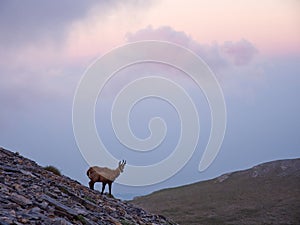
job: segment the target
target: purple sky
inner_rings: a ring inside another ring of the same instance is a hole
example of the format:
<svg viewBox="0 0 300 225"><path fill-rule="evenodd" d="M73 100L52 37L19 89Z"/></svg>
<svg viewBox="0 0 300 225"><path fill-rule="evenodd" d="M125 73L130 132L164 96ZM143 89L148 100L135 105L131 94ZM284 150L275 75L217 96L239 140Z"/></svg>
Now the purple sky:
<svg viewBox="0 0 300 225"><path fill-rule="evenodd" d="M201 174L196 170L209 134L209 112L203 95L190 80L174 71L164 68L163 71L170 72L170 76L187 88L201 115L200 121L203 125L203 132L197 149L192 158L182 171L167 181L153 186L137 188L115 185L114 193L124 198L147 193L161 188L181 185L214 177L226 172L247 168L259 163L276 159L300 157L300 106L298 98L300 94L300 29L299 2L291 0L283 1L271 1L263 0L259 5L254 5L252 1L244 1L243 5L229 1L191 1L188 6L186 1L149 1L129 0L120 2L116 1L73 1L63 0L55 3L48 1L42 2L33 0L24 2L4 0L0 2L0 146L19 152L43 165L53 165L59 168L62 172L86 185L88 181L85 172L88 166L77 147L72 128L72 107L74 94L81 77L88 66L98 57L118 46L130 42L149 39L169 41L187 47L203 58L214 72L223 90L228 114L227 128L223 144L219 154L211 166ZM148 120L153 116L165 117L169 127L163 151L145 157L131 153L125 154L128 162L142 165L159 161L171 151L178 138L178 119L173 109L156 100L148 100L132 111L132 127L142 137L146 137ZM123 148L115 138L107 118L111 102L118 89L125 83L138 76L145 67L151 72L151 66L137 68L113 79L103 93L104 97L97 105L96 118L98 127L103 124L99 132L103 134L105 143L114 149L115 156L121 158Z"/></svg>

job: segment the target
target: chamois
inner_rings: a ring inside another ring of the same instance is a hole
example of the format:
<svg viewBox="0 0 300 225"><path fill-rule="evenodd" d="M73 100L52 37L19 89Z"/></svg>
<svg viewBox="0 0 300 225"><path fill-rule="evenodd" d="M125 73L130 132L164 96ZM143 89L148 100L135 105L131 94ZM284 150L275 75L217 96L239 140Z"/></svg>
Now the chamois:
<svg viewBox="0 0 300 225"><path fill-rule="evenodd" d="M93 191L94 189L94 184L97 182L102 182L102 189L101 194L103 194L106 184L110 185L109 186L109 193L111 196L111 190L112 184L117 177L123 172L126 162L127 161L124 160L120 161L118 167L115 169L110 169L106 167L102 167L94 166L90 167L87 172L87 175L90 179L89 186Z"/></svg>

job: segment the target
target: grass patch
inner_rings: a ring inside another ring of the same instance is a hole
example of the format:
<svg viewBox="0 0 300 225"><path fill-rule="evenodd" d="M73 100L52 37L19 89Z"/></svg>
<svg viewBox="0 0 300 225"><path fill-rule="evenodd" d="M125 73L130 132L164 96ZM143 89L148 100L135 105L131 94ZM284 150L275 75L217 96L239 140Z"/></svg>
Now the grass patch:
<svg viewBox="0 0 300 225"><path fill-rule="evenodd" d="M59 187L59 188L63 193L68 194L69 194L69 192L66 187L60 186Z"/></svg>
<svg viewBox="0 0 300 225"><path fill-rule="evenodd" d="M106 193L105 194L108 198L112 198L115 199L115 198L112 194Z"/></svg>
<svg viewBox="0 0 300 225"><path fill-rule="evenodd" d="M60 170L53 166L47 166L45 167L44 168L44 169L53 173L56 175L61 176L61 174Z"/></svg>
<svg viewBox="0 0 300 225"><path fill-rule="evenodd" d="M95 204L97 204L97 202L92 198L88 196L84 196L84 199L91 202Z"/></svg>
<svg viewBox="0 0 300 225"><path fill-rule="evenodd" d="M85 216L79 215L77 215L76 218L76 220L80 221L82 224L86 225L87 223L84 217Z"/></svg>
<svg viewBox="0 0 300 225"><path fill-rule="evenodd" d="M119 222L123 225L135 225L135 224L127 220L120 220Z"/></svg>

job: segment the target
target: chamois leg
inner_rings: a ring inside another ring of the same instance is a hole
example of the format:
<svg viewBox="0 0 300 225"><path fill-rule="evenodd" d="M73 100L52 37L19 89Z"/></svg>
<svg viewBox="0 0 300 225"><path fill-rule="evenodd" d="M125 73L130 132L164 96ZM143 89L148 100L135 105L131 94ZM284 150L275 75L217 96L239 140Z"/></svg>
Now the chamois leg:
<svg viewBox="0 0 300 225"><path fill-rule="evenodd" d="M89 183L89 185L90 189L94 190L94 183L96 183L91 180Z"/></svg>
<svg viewBox="0 0 300 225"><path fill-rule="evenodd" d="M102 195L105 189L106 183L107 182L102 182L102 188L101 195Z"/></svg>
<svg viewBox="0 0 300 225"><path fill-rule="evenodd" d="M110 182L108 183L109 187L109 195L111 195L111 191L112 183Z"/></svg>

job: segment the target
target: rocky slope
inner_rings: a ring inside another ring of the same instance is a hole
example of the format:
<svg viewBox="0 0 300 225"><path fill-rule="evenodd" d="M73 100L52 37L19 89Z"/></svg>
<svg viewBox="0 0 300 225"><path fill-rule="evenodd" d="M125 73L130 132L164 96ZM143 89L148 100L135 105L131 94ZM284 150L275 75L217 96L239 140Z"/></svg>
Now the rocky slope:
<svg viewBox="0 0 300 225"><path fill-rule="evenodd" d="M136 198L132 202L153 213L160 213L180 224L198 225L203 224L232 224L242 225L249 224L253 225L268 224L300 224L300 159L291 159L270 162L259 165L247 170L225 174L214 179L176 188L162 190L146 196Z"/></svg>
<svg viewBox="0 0 300 225"><path fill-rule="evenodd" d="M15 225L24 224L53 224L58 225L81 224L85 225L104 224L122 225L139 224L175 224L162 216L151 214L126 202L100 195L99 191L93 191L73 180L65 176L59 176L42 168L36 163L17 154L1 148L0 149L0 225L15 224Z"/></svg>

